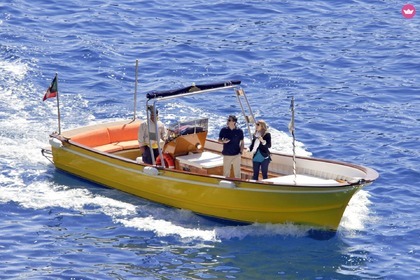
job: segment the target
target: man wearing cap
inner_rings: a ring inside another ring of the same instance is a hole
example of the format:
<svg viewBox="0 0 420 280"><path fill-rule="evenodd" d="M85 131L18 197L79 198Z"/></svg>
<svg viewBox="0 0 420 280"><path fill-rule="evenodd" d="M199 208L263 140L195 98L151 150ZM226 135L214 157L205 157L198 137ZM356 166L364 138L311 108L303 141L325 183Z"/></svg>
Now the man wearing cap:
<svg viewBox="0 0 420 280"><path fill-rule="evenodd" d="M158 145L156 138L165 141L166 137L166 130L165 126L162 122L158 120L158 110L151 107L147 108L150 112L150 121L149 128L147 121L142 122L139 128L138 133L138 139L143 162L149 164L153 164L153 161L150 149L150 144L151 144L153 151L155 161L159 154ZM156 137L156 122L157 120L158 134L159 137ZM149 130L150 128L151 140L149 142ZM156 112L156 118L154 117Z"/></svg>

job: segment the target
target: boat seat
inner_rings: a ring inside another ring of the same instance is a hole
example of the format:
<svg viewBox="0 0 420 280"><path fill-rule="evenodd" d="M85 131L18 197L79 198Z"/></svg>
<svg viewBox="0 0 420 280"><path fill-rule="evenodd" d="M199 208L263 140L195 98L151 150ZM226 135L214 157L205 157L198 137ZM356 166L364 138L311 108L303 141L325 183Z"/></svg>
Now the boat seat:
<svg viewBox="0 0 420 280"><path fill-rule="evenodd" d="M348 182L340 182L336 180L332 179L325 179L317 177L299 174L297 174L296 177L296 181L297 185L312 186L339 186L344 185ZM277 184L294 185L295 177L294 175L288 175L284 176L275 177L271 178L262 180L265 182L269 182Z"/></svg>
<svg viewBox="0 0 420 280"><path fill-rule="evenodd" d="M96 149L102 152L110 152L110 153L127 149L132 149L140 147L137 139L139 123L136 123L127 124L112 126L107 128L103 128L97 129L79 134L75 136L71 137L71 141L81 144L90 148Z"/></svg>
<svg viewBox="0 0 420 280"><path fill-rule="evenodd" d="M111 143L113 144L107 144L93 147L93 148L102 152L108 152L110 153L119 151L123 150L122 146L119 145L115 143Z"/></svg>
<svg viewBox="0 0 420 280"><path fill-rule="evenodd" d="M198 168L203 168L207 169L217 167L223 166L223 156L221 155L206 151L201 153L191 154L183 156L177 156L176 158L180 163L187 164L191 166L194 166Z"/></svg>
<svg viewBox="0 0 420 280"><path fill-rule="evenodd" d="M100 128L102 129L98 129L82 133L75 136L71 137L71 141L87 146L91 148L108 144L110 144L109 133L107 129L108 128Z"/></svg>
<svg viewBox="0 0 420 280"><path fill-rule="evenodd" d="M115 144L121 147L122 149L123 150L139 148L139 144L138 140L128 140L130 141L125 141L114 143Z"/></svg>
<svg viewBox="0 0 420 280"><path fill-rule="evenodd" d="M129 140L131 141L114 142L116 143L107 144L93 147L93 148L102 152L106 152L111 153L119 151L132 149L139 148L139 144L137 140Z"/></svg>
<svg viewBox="0 0 420 280"><path fill-rule="evenodd" d="M109 127L107 128L109 135L109 142L111 143L128 141L135 140L137 141L138 137L138 133L139 123L133 123L131 124L127 124Z"/></svg>

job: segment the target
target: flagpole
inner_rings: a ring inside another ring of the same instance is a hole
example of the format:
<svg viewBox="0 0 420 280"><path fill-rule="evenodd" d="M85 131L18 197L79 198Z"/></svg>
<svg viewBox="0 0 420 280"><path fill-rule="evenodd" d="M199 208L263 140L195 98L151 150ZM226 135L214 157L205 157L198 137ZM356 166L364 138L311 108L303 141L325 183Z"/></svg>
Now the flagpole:
<svg viewBox="0 0 420 280"><path fill-rule="evenodd" d="M61 134L61 124L60 109L59 98L58 81L58 73L56 73L55 76L56 81L57 85L57 107L58 123L58 132L60 136Z"/></svg>

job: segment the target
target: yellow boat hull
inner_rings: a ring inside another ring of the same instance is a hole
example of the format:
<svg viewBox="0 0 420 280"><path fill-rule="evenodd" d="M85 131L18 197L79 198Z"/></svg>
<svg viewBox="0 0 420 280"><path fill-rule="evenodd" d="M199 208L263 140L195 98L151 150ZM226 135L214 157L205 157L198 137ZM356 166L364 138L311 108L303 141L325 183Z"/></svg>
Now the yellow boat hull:
<svg viewBox="0 0 420 280"><path fill-rule="evenodd" d="M61 147L52 146L52 152L54 163L57 168L99 184L117 189L146 199L177 208L187 209L199 214L235 221L250 223L291 223L308 225L329 230L336 230L347 205L352 196L362 185L357 184L325 188L306 187L269 184L264 184L243 180L229 180L216 176L208 176L161 168L156 168L158 174L151 174L146 170L144 165L109 154L98 152L71 144L64 141Z"/></svg>

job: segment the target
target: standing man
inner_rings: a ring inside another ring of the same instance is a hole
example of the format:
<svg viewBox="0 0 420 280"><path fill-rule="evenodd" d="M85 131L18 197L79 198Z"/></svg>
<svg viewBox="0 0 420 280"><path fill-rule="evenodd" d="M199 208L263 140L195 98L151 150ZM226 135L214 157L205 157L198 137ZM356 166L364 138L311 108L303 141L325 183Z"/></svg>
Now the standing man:
<svg viewBox="0 0 420 280"><path fill-rule="evenodd" d="M138 140L143 162L149 164L153 164L153 161L150 148L152 148L155 161L159 154L158 143L157 141L161 140L165 141L166 137L166 129L163 123L158 120L158 109L154 110L153 106L148 108L150 112L150 125L149 123L151 138L151 143L149 140L149 130L147 121L141 122L138 132ZM157 120L158 132L156 134L156 122ZM156 117L154 116L156 111ZM151 144L152 147L150 147L150 142Z"/></svg>
<svg viewBox="0 0 420 280"><path fill-rule="evenodd" d="M241 178L241 155L244 148L244 134L241 128L237 127L237 117L233 115L229 115L227 122L227 126L222 128L219 134L219 142L223 143L223 148L222 152L223 156L223 161L224 177L230 177L231 166L233 166L234 174L234 178Z"/></svg>

